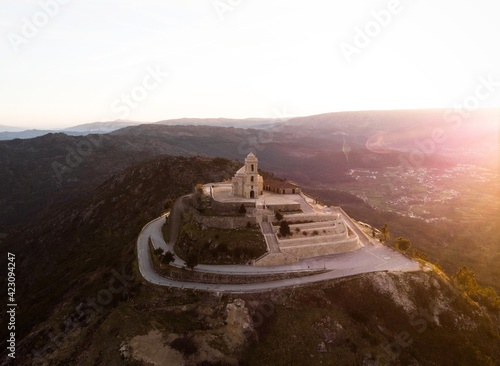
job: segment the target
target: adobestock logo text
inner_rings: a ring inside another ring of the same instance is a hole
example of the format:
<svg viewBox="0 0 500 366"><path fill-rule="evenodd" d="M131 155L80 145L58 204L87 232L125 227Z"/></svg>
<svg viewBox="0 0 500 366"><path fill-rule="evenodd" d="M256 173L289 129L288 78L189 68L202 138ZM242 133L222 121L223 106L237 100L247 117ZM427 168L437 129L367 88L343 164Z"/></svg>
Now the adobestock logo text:
<svg viewBox="0 0 500 366"><path fill-rule="evenodd" d="M22 22L19 33L9 32L7 36L10 43L15 52L18 53L21 51L20 47L27 44L39 34L40 30L46 27L54 17L55 18L60 12L62 5L66 5L73 0L40 0L38 3L40 9L31 16L22 18Z"/></svg>

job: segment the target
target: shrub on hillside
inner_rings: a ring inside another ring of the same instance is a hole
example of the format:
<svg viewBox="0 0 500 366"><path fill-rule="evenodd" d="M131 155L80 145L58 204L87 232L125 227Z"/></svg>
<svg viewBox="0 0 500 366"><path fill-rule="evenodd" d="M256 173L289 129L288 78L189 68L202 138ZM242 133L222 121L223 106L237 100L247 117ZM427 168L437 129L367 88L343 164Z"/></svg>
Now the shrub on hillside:
<svg viewBox="0 0 500 366"><path fill-rule="evenodd" d="M396 246L397 249L402 252L406 252L412 245L410 241L410 240L400 237L398 237L395 242Z"/></svg>

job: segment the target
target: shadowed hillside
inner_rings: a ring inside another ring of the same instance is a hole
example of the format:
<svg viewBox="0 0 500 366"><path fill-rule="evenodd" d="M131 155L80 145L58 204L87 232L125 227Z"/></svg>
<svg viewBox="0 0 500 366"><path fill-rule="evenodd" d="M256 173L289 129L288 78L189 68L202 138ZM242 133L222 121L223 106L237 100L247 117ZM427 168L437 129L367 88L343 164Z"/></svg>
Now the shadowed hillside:
<svg viewBox="0 0 500 366"><path fill-rule="evenodd" d="M125 267L130 269L135 259L134 251L135 241L143 225L163 212L165 204L183 194L191 192L194 186L200 182L221 180L228 177L239 167L232 162L221 159L212 160L201 158L169 157L138 164L110 178L89 193L89 197L64 206L54 213L27 226L16 236L10 238L7 244L3 244L3 250L16 254L17 298L22 307L18 316L18 334L26 335L33 325L45 320L63 301L76 302L105 281L112 268L119 271Z"/></svg>
<svg viewBox="0 0 500 366"><path fill-rule="evenodd" d="M154 355L144 347L156 347L155 362L163 363L175 357L179 364L225 364L274 365L276 358L290 365L293 359L299 364L374 364L418 362L423 365L439 364L488 365L498 356L498 315L492 314L455 290L438 274L366 275L299 289L289 289L261 295L215 296L200 292L161 288L142 282L136 268L135 248L137 235L145 223L161 214L167 201L192 190L197 182L218 181L231 176L240 165L227 160L196 157L166 157L139 163L108 179L83 198L63 207L54 214L29 225L3 249L16 253L19 312L18 317L18 364L139 365ZM124 286L119 292L110 292L109 301L101 297L117 277ZM403 332L407 342L404 346L396 347ZM420 314L419 307L428 309L431 315ZM455 350L452 358L449 354L450 349Z"/></svg>

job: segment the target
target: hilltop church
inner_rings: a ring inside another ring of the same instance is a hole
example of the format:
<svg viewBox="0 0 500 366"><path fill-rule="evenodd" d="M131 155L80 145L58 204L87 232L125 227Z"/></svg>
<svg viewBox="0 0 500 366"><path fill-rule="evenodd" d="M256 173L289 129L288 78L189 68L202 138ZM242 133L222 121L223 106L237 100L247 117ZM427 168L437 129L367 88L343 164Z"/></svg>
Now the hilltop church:
<svg viewBox="0 0 500 366"><path fill-rule="evenodd" d="M251 199L256 199L263 194L263 177L258 174L258 160L253 153L249 153L245 159L245 165L237 171L232 180L232 194L235 196Z"/></svg>

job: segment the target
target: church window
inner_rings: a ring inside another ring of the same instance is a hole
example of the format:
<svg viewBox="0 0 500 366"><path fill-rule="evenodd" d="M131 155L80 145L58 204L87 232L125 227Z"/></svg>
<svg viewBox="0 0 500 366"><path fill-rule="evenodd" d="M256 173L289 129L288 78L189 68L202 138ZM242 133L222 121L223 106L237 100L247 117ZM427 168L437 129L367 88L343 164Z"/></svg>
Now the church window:
<svg viewBox="0 0 500 366"><path fill-rule="evenodd" d="M251 169L252 173L254 170L254 166L255 165L251 164Z"/></svg>
<svg viewBox="0 0 500 366"><path fill-rule="evenodd" d="M254 177L252 175L251 177L251 182L255 181L254 180Z"/></svg>

